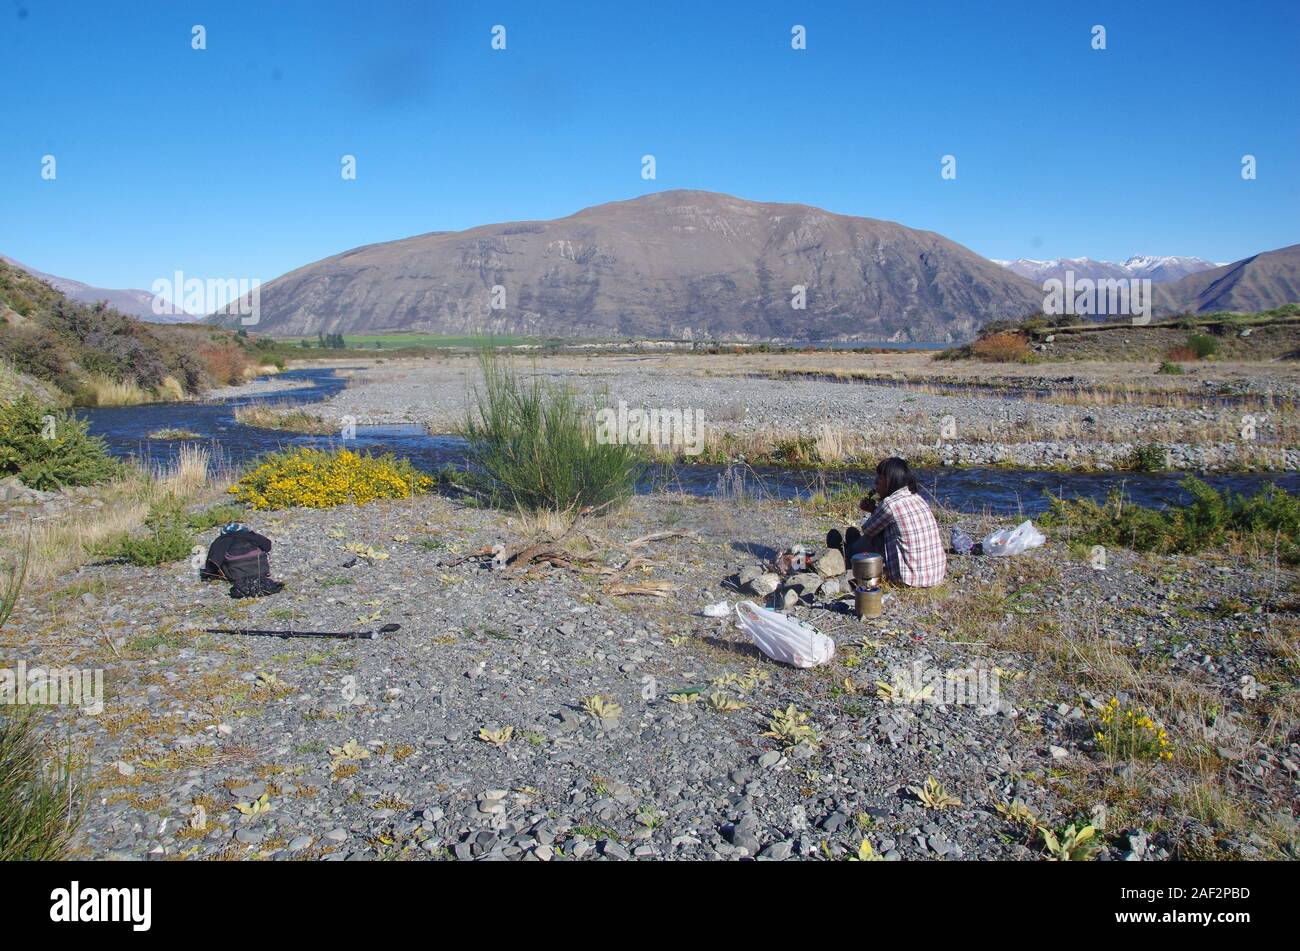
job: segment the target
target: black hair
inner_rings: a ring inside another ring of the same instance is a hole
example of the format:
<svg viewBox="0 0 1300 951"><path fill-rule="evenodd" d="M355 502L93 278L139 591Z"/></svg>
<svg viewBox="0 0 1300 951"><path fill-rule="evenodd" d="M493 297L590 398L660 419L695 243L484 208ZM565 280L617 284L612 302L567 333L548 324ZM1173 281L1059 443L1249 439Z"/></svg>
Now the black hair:
<svg viewBox="0 0 1300 951"><path fill-rule="evenodd" d="M881 498L887 497L901 488L905 487L914 493L918 493L918 486L915 477L906 460L898 457L889 457L881 461L876 468L877 476L883 479L885 488L882 493Z"/></svg>

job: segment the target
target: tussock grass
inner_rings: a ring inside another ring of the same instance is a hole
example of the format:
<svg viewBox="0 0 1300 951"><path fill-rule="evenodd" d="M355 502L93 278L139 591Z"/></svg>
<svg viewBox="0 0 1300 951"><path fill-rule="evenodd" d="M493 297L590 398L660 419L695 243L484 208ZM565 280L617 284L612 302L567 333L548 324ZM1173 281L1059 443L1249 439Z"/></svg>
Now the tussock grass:
<svg viewBox="0 0 1300 951"><path fill-rule="evenodd" d="M480 484L483 493L497 504L525 511L548 509L560 511L613 505L630 497L643 466L643 454L634 446L597 442L592 415L570 387L543 382L535 376L526 380L517 375L493 351L484 351L480 359L482 382L459 433L468 443L471 477Z"/></svg>
<svg viewBox="0 0 1300 951"><path fill-rule="evenodd" d="M138 467L123 467L118 477L98 489L99 508L76 507L45 519L26 524L10 523L0 530L0 552L12 558L30 544L29 580L38 584L49 582L74 568L103 556L122 540L143 528L152 512L165 508L177 508L221 497L229 483L230 473L213 467L207 450L197 446L184 446L175 463L149 470Z"/></svg>
<svg viewBox="0 0 1300 951"><path fill-rule="evenodd" d="M77 779L71 752L57 758L37 735L34 714L24 712L17 715L0 715L0 862L27 860L36 861L58 860L66 857L68 844L81 819L84 800L82 783Z"/></svg>
<svg viewBox="0 0 1300 951"><path fill-rule="evenodd" d="M101 407L138 405L154 401L154 394L144 388L132 380L116 380L101 374L92 374L87 376L82 385L82 400L92 405Z"/></svg>
<svg viewBox="0 0 1300 951"><path fill-rule="evenodd" d="M294 432L308 434L325 435L337 432L339 428L336 424L321 417L300 406L289 404L256 404L236 407L234 414L236 420L241 424L259 428Z"/></svg>

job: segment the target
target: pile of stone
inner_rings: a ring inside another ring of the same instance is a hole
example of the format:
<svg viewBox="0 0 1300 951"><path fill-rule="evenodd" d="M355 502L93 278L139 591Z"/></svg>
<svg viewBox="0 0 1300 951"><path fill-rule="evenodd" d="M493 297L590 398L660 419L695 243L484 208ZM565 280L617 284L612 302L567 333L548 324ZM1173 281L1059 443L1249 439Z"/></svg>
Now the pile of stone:
<svg viewBox="0 0 1300 951"><path fill-rule="evenodd" d="M842 553L837 550L829 550L811 562L811 570L795 571L785 575L761 567L751 566L740 571L736 579L741 589L762 598L773 596L775 603L788 610L800 601L811 602L816 599L832 600L850 592L852 585Z"/></svg>

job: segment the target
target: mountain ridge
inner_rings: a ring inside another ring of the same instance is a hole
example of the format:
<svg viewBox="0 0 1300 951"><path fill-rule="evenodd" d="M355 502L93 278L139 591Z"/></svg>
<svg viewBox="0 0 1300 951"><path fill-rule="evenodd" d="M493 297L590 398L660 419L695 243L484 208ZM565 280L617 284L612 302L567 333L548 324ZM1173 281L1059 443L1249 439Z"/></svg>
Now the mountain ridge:
<svg viewBox="0 0 1300 951"><path fill-rule="evenodd" d="M988 320L1025 316L1041 306L1041 289L942 235L884 220L839 214L801 203L749 201L710 191L672 190L591 206L563 217L486 224L459 231L438 231L354 248L295 269L261 287L260 331L285 336L406 330L455 333L488 332L529 335L818 340L965 340ZM207 319L233 324L234 316L220 311ZM504 296L504 307L492 308L494 289Z"/></svg>

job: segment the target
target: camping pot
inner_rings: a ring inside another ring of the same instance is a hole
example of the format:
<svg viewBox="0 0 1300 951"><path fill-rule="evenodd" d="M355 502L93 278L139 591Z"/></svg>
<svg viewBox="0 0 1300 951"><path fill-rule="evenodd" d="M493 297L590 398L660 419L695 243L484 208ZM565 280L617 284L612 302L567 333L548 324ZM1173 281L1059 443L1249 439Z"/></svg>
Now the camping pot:
<svg viewBox="0 0 1300 951"><path fill-rule="evenodd" d="M863 552L852 556L851 565L855 582L864 587L877 587L883 574L884 566L883 557L877 554Z"/></svg>
<svg viewBox="0 0 1300 951"><path fill-rule="evenodd" d="M880 587L856 587L854 593L855 614L861 619L877 618L883 614L882 593Z"/></svg>

